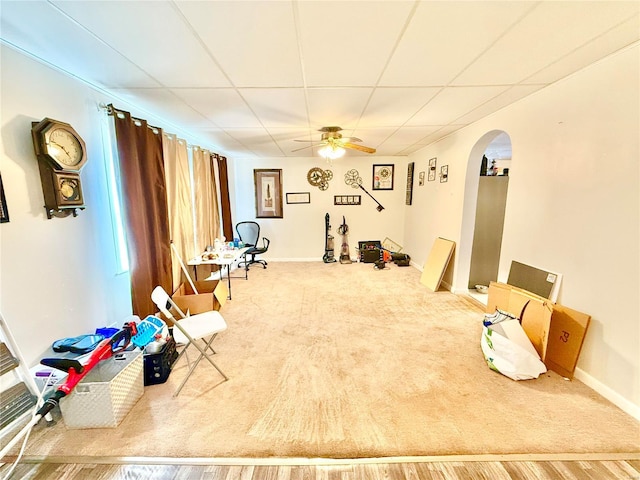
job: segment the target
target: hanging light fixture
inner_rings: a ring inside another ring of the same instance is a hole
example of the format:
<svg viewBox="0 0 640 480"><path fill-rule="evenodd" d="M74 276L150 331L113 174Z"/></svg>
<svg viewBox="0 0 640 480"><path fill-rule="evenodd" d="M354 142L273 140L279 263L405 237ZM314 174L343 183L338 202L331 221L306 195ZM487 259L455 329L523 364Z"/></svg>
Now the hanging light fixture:
<svg viewBox="0 0 640 480"><path fill-rule="evenodd" d="M318 153L329 162L336 159L341 158L345 154L346 150L340 146L333 143L331 143L324 146L318 150Z"/></svg>

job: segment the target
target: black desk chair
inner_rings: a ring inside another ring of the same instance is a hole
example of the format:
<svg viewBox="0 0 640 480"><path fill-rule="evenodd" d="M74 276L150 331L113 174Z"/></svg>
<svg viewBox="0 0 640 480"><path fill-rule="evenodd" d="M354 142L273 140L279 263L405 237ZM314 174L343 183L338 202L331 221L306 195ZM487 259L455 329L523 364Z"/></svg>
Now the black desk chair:
<svg viewBox="0 0 640 480"><path fill-rule="evenodd" d="M238 263L238 266L244 266L246 272L252 264L259 263L265 268L267 267L267 261L260 259L256 259L256 256L265 253L268 249L270 242L268 238L262 236L262 245L258 245L260 237L260 227L258 223L253 221L245 221L237 223L236 227L236 231L240 240L243 242L246 247L251 247L246 252L244 256L245 260ZM252 258L247 259L247 255Z"/></svg>

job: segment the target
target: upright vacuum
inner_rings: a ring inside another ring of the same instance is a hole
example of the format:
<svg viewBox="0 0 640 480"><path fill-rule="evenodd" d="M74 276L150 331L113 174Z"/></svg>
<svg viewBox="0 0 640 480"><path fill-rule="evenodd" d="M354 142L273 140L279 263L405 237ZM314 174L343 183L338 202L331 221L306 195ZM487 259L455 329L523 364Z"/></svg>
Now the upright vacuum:
<svg viewBox="0 0 640 480"><path fill-rule="evenodd" d="M332 263L336 262L334 255L334 238L330 232L331 227L330 222L330 218L329 213L326 213L325 218L325 252L323 256L323 263Z"/></svg>
<svg viewBox="0 0 640 480"><path fill-rule="evenodd" d="M343 215L343 223L339 226L337 232L342 236L341 253L340 251L339 262L342 264L351 264L352 262L349 253L349 248L347 234L348 236L348 226L346 223L345 217Z"/></svg>

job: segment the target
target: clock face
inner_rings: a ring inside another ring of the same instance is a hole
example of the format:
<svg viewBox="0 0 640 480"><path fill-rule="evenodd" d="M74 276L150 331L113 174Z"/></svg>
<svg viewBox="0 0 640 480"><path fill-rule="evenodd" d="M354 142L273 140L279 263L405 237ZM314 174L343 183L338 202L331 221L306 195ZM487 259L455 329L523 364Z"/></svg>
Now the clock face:
<svg viewBox="0 0 640 480"><path fill-rule="evenodd" d="M47 147L49 155L61 164L70 167L75 167L82 161L83 155L83 148L78 139L73 133L63 128L56 128L50 132Z"/></svg>

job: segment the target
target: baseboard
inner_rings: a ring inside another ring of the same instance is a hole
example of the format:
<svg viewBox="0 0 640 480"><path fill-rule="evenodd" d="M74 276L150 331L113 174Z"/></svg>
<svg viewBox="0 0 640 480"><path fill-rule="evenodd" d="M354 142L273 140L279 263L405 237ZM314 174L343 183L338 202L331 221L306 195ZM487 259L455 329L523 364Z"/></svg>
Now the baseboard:
<svg viewBox="0 0 640 480"><path fill-rule="evenodd" d="M612 389L590 375L580 368L576 368L574 375L574 378L580 381L598 393L635 419L640 421L640 406L637 405L623 397Z"/></svg>
<svg viewBox="0 0 640 480"><path fill-rule="evenodd" d="M265 259L269 262L321 262L323 261L321 255L320 257L300 258L271 258Z"/></svg>

